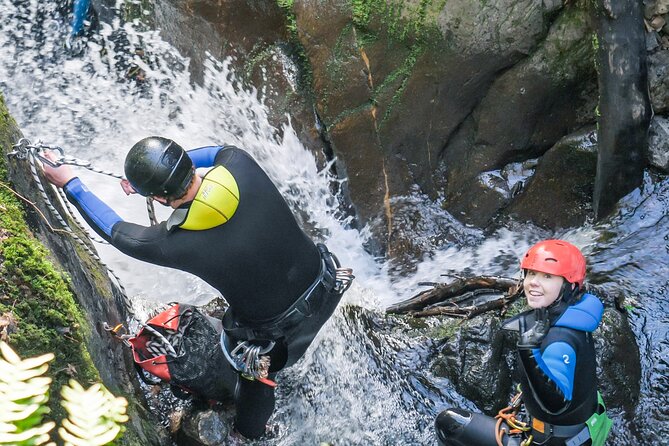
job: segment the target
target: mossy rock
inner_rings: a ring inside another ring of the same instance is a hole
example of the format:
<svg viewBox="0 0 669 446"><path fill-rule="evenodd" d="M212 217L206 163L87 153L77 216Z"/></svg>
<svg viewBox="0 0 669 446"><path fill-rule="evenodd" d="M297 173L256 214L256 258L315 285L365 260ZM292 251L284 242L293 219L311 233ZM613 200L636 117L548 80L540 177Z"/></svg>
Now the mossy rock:
<svg viewBox="0 0 669 446"><path fill-rule="evenodd" d="M54 262L57 256L45 246L43 240L35 235L47 238L47 226L33 204L27 205L27 200L34 202L35 198L31 196L22 200L18 195L25 196L25 192L17 192L17 176L25 180L30 175L12 176L6 155L22 135L0 96L0 146L2 153L0 160L0 316L5 315L12 321L11 330L6 330L7 341L21 357L27 358L50 352L56 354L47 374L54 380L51 389L49 418L58 421L66 414L60 405L60 388L72 377L85 386L102 381L114 394L126 397L130 403L129 412L131 419L123 438L116 442L121 445L143 445L165 443L145 414L146 410L142 405L140 393L133 390L134 372L121 360L122 364L111 364L98 352L106 350L101 346L106 342L108 351L121 351L119 344L104 333L102 338L94 328L92 316L77 298L82 294L72 279L73 274L81 274L82 269L96 271L84 262L76 264L77 271L63 272L62 265ZM89 273L98 288L107 288L108 299L102 299L102 293L90 293L91 300L114 302L108 278L103 286L104 275L98 271ZM104 369L104 377L99 371Z"/></svg>

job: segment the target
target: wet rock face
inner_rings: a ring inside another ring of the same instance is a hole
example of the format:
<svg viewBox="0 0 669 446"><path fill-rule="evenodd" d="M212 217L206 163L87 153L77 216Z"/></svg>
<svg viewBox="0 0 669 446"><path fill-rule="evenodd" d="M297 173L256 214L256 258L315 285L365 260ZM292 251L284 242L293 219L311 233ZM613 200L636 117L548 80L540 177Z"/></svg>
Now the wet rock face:
<svg viewBox="0 0 669 446"><path fill-rule="evenodd" d="M594 119L596 76L592 62L591 29L585 11L571 8L560 12L561 4L554 2L498 1L481 4L462 1L448 2L440 6L433 2L404 2L399 11L382 2L364 10L342 1L313 2L296 0L294 7L300 40L311 64L318 110L335 152L346 169L351 197L361 222L374 222L377 236L383 239L391 254L401 253L406 239L388 237L400 223L395 214L407 208L404 202L393 198L409 195L414 184L431 198L444 197L443 207L461 221L483 227L509 202L478 183L480 173L539 156L564 136ZM412 5L422 11L412 16ZM322 26L323 17L329 18L327 27Z"/></svg>
<svg viewBox="0 0 669 446"><path fill-rule="evenodd" d="M649 77L650 91L654 112L657 114L669 114L669 50L662 50L654 53L649 56Z"/></svg>
<svg viewBox="0 0 669 446"><path fill-rule="evenodd" d="M500 318L486 316L472 320L464 329L456 331L452 337L445 340L439 355L435 359L431 369L435 375L448 378L453 384L459 394L474 402L481 411L491 414L506 406L512 384L511 380L512 372L510 367L515 363L510 338L504 331L500 330Z"/></svg>
<svg viewBox="0 0 669 446"><path fill-rule="evenodd" d="M298 88L300 74L295 59L295 49L290 42L285 14L276 2L258 2L243 0L228 1L223 3L212 0L165 0L155 2L154 11L155 27L159 28L163 39L176 47L185 56L190 58L189 68L195 82L202 82L204 65L209 53L219 62L231 56L237 79L246 88L253 86L258 89L268 107L270 121L277 129L277 134L281 134L281 127L287 123L286 115L292 116L291 123L302 143L323 160L324 143L319 133L309 96Z"/></svg>
<svg viewBox="0 0 669 446"><path fill-rule="evenodd" d="M598 372L600 389L608 407L619 409L625 419L630 420L634 417L640 394L641 373L640 358L638 347L634 334L625 315L614 309L606 309L602 322L595 336L598 359Z"/></svg>
<svg viewBox="0 0 669 446"><path fill-rule="evenodd" d="M479 180L483 172L499 169L512 162L526 161L541 156L564 136L593 120L595 81L595 74L588 59L592 57L587 20L583 14L576 11L565 11L552 25L546 37L531 56L521 61L497 78L475 112L472 124L468 126L466 141L444 155L445 164L453 167L447 171L447 194L448 207L457 218L480 227L488 225L500 210L515 200L514 194L504 197L497 196L492 189ZM594 172L590 172L587 180L594 181ZM561 224L548 222L548 226L557 227ZM543 173L537 170L537 177Z"/></svg>
<svg viewBox="0 0 669 446"><path fill-rule="evenodd" d="M648 0L644 2L644 16L646 29L648 33L646 41L648 50L653 51L660 49L665 50L669 49L669 1L665 0Z"/></svg>
<svg viewBox="0 0 669 446"><path fill-rule="evenodd" d="M669 119L659 116L657 116L652 119L649 135L649 162L654 166L666 173L669 173Z"/></svg>
<svg viewBox="0 0 669 446"><path fill-rule="evenodd" d="M523 221L530 221L547 228L576 226L583 223L592 210L590 200L593 190L593 180L595 175L597 162L596 141L596 129L590 128L564 138L540 158L534 175L521 190L514 201L503 211L504 215ZM545 203L552 203L547 207Z"/></svg>

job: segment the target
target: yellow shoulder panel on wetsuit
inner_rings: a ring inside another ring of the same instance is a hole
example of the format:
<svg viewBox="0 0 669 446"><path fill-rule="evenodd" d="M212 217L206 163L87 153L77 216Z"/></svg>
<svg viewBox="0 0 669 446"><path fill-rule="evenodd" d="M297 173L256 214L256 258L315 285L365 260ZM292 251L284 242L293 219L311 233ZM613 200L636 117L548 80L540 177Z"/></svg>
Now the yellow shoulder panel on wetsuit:
<svg viewBox="0 0 669 446"><path fill-rule="evenodd" d="M225 167L218 165L203 177L202 183L191 205L187 215L183 223L179 225L182 229L195 230L206 230L224 224L234 215L239 203L239 193L238 186L234 177Z"/></svg>

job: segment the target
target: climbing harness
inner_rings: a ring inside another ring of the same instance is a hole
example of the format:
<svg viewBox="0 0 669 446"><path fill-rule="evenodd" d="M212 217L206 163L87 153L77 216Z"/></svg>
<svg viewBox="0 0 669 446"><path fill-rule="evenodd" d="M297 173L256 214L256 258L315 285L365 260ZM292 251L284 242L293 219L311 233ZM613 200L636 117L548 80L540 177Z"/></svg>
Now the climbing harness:
<svg viewBox="0 0 669 446"><path fill-rule="evenodd" d="M270 363L269 356L263 357L273 349L275 341L282 340L286 345L288 350L286 364L291 365L302 355L315 336L322 324L312 323L324 314L323 308L334 304L326 315L328 317L345 291L351 286L354 276L351 268L342 268L336 256L330 252L324 244L318 243L317 247L320 254L321 262L318 276L302 295L286 310L279 315L267 320L247 322L239 320L229 308L222 318L223 330L220 336L221 349L231 366L245 378L259 381L272 386L276 385L267 379ZM285 364L274 364L276 370L283 368ZM317 292L320 286L322 292Z"/></svg>
<svg viewBox="0 0 669 446"><path fill-rule="evenodd" d="M320 286L324 286L326 290L341 295L348 289L355 277L352 273L352 269L339 267L339 261L324 245L319 243L317 247L321 255L321 265L319 273L316 279L302 295L286 310L281 314L269 320L253 322L252 326L237 320L233 315L232 311L228 310L223 317L224 335L239 340L270 340L285 337L287 332L293 327L298 326L304 319L312 316L313 312L315 290Z"/></svg>
<svg viewBox="0 0 669 446"><path fill-rule="evenodd" d="M503 439L504 435L520 435L531 430L531 428L527 423L520 420L517 417L520 411L522 404L521 397L523 393L519 391L511 400L508 406L500 410L495 418L497 419L495 430L496 441L498 446L503 446ZM528 446L532 444L533 437L530 434L529 437L520 443L520 446ZM503 424L503 423L505 423L512 429L508 430Z"/></svg>
<svg viewBox="0 0 669 446"><path fill-rule="evenodd" d="M523 393L519 391L512 399L508 406L500 410L496 417L496 439L498 446L503 446L503 435L527 435L519 446L529 446L533 443L535 433L564 438L565 446L580 446L592 439L592 446L603 446L610 430L612 423L606 412L606 408L600 393L597 391L598 401L598 410L584 423L573 425L554 425L540 420L531 416L531 423L520 421L517 417L522 405L521 397ZM504 421L512 429L508 430L503 426Z"/></svg>
<svg viewBox="0 0 669 446"><path fill-rule="evenodd" d="M604 446L612 423L606 412L606 407L599 391L597 393L597 410L583 423L571 425L556 425L533 418L532 419L532 430L548 436L556 437L564 439L565 446L580 446L591 440L591 445L596 446Z"/></svg>

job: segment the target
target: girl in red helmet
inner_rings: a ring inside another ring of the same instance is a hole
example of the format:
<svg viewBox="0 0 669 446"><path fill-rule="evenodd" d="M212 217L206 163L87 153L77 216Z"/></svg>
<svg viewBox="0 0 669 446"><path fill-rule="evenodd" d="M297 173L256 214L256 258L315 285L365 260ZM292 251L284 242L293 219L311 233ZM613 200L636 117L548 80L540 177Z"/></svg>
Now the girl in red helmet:
<svg viewBox="0 0 669 446"><path fill-rule="evenodd" d="M439 442L441 446L496 446L561 445L572 446L589 445L600 446L604 444L612 423L606 415L604 404L597 390L595 351L592 334L599 324L603 313L603 306L598 298L584 290L586 264L582 253L573 245L563 240L545 240L531 247L521 261L524 294L531 309L505 322L504 329L518 331L520 335L517 347L521 371L520 394L495 418L456 408L447 409L438 415L435 425ZM524 405L526 415L524 420L515 417Z"/></svg>

